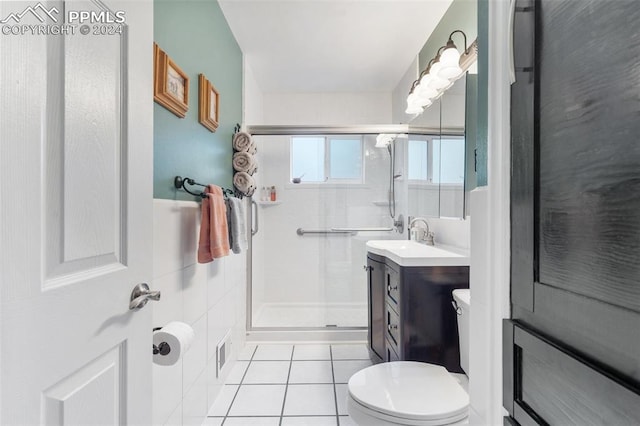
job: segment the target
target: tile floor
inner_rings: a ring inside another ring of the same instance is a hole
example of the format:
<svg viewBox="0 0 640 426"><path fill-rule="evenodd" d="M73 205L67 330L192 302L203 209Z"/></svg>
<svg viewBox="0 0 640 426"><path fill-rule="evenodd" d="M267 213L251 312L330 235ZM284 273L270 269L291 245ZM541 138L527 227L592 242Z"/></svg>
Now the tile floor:
<svg viewBox="0 0 640 426"><path fill-rule="evenodd" d="M229 375L226 383L211 409L203 426L351 426L356 424L348 417L346 407L346 385L350 376L357 371L371 365L365 344L262 344L246 346Z"/></svg>

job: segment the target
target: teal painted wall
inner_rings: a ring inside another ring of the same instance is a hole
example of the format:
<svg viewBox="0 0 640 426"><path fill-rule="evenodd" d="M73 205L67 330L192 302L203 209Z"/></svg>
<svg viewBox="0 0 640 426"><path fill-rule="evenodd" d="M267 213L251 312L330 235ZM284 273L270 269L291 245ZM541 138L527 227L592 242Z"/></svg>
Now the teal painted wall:
<svg viewBox="0 0 640 426"><path fill-rule="evenodd" d="M234 126L242 121L242 53L232 33L216 0L154 0L154 40L189 77L189 109L185 118L179 118L158 104L154 103L154 198L192 200L192 196L173 187L173 179L177 175L190 177L201 183L211 183L232 189L232 138ZM219 126L214 134L198 123L198 76L201 72L205 75L220 93L219 116Z"/></svg>
<svg viewBox="0 0 640 426"><path fill-rule="evenodd" d="M479 47L478 56L478 114L476 147L477 151L477 186L488 186L488 174L487 170L488 152L487 132L488 126L488 24L489 26L488 18L489 0L478 0L478 43Z"/></svg>

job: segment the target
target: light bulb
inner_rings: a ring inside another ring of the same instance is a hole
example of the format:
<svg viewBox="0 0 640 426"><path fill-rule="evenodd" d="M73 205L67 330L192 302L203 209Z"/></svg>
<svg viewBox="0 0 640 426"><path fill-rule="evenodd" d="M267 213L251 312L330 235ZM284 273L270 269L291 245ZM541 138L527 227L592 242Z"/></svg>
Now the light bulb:
<svg viewBox="0 0 640 426"><path fill-rule="evenodd" d="M444 87L449 84L449 81L438 76L442 66L439 61L432 65L429 73L430 79L428 85L430 88L438 90Z"/></svg>
<svg viewBox="0 0 640 426"><path fill-rule="evenodd" d="M453 66L457 66L459 62L460 58L460 54L455 46L452 43L451 47L446 48L442 53L440 57L439 63L440 63L442 67Z"/></svg>
<svg viewBox="0 0 640 426"><path fill-rule="evenodd" d="M439 73L439 77L440 77L444 79L455 80L462 73L462 69L458 66L454 66L450 67L443 67Z"/></svg>
<svg viewBox="0 0 640 426"><path fill-rule="evenodd" d="M423 112L423 108L421 106L414 104L409 104L409 105L405 111L406 114L419 114Z"/></svg>
<svg viewBox="0 0 640 426"><path fill-rule="evenodd" d="M456 78L463 72L459 65L460 58L460 54L452 40L450 39L447 43L445 50L442 53L439 60L441 67L438 73L439 78L448 79L450 80Z"/></svg>
<svg viewBox="0 0 640 426"><path fill-rule="evenodd" d="M458 63L460 60L460 54L455 47L451 47L442 52L440 59L440 65L441 63L440 71L438 71L438 77L445 79L454 80L462 73L462 69Z"/></svg>
<svg viewBox="0 0 640 426"><path fill-rule="evenodd" d="M407 102L408 106L415 105L418 103L418 96L415 92L410 93L407 98Z"/></svg>
<svg viewBox="0 0 640 426"><path fill-rule="evenodd" d="M431 80L427 75L422 78L420 83L414 92L418 95L419 98L424 100L433 98L437 94L437 90L429 86L429 81Z"/></svg>

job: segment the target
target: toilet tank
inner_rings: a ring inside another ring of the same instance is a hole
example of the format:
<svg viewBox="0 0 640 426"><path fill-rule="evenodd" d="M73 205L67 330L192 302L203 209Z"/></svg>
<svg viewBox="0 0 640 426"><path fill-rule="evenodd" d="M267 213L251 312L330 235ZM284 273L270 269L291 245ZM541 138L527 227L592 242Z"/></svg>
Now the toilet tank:
<svg viewBox="0 0 640 426"><path fill-rule="evenodd" d="M465 372L469 377L469 335L470 319L469 315L470 303L470 289L455 289L452 293L457 309L457 322L459 337L460 359L460 365Z"/></svg>

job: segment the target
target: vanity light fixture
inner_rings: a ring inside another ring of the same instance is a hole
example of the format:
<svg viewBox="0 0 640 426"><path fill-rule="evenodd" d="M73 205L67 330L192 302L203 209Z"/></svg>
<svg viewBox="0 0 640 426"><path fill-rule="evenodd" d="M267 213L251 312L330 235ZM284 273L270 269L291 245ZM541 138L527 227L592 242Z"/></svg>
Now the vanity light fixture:
<svg viewBox="0 0 640 426"><path fill-rule="evenodd" d="M460 30L456 30L451 33L445 46L442 46L437 52L435 57L429 61L427 66L413 83L407 98L407 107L404 113L417 115L420 114L436 100L440 98L445 91L452 86L454 82L466 72L477 59L477 39L468 48L466 34ZM456 33L460 33L464 38L464 50L461 55L452 38Z"/></svg>

